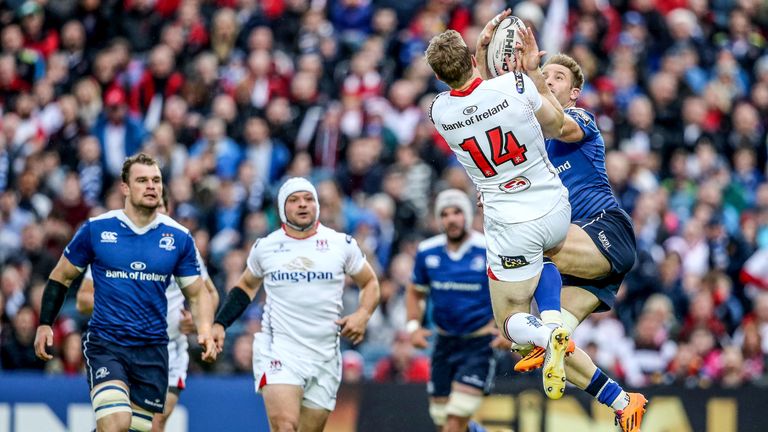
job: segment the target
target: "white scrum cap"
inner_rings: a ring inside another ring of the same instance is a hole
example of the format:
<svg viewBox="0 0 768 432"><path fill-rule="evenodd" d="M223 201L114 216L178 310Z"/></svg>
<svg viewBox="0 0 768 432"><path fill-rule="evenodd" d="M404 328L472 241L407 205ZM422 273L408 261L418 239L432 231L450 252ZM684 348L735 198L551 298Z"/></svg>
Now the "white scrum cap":
<svg viewBox="0 0 768 432"><path fill-rule="evenodd" d="M304 191L312 193L317 203L318 201L318 210L316 214L315 221L316 222L319 216L319 205L317 192L314 186L306 179L302 177L294 177L287 180L280 188L278 194L278 207L280 219L283 223L292 227L293 228L298 228L288 222L285 213L285 205L287 200L290 195L296 192Z"/></svg>
<svg viewBox="0 0 768 432"><path fill-rule="evenodd" d="M456 207L461 210L465 217L465 229L470 230L472 225L474 213L472 204L469 199L466 193L457 189L447 189L438 194L435 204L435 213L436 217L439 217L443 210L448 207Z"/></svg>

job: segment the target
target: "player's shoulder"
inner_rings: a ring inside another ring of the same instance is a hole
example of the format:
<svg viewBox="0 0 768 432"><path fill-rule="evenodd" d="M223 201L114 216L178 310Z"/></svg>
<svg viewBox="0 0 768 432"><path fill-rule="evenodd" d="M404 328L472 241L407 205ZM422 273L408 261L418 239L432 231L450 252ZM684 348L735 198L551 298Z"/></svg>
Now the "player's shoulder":
<svg viewBox="0 0 768 432"><path fill-rule="evenodd" d="M433 99L428 110L428 114L429 118L432 122L433 123L435 123L433 112L434 108L439 106L442 102L438 102L442 98L440 97L444 96L450 92L445 91L444 92L438 93ZM442 101L444 101L448 99L443 97Z"/></svg>
<svg viewBox="0 0 768 432"><path fill-rule="evenodd" d="M335 243L350 245L356 244L356 241L352 235L343 232L337 231L332 228L326 226L322 224L318 224L318 232L316 236L317 237L316 241L321 242L327 239L328 242ZM322 245L317 246L322 248Z"/></svg>
<svg viewBox="0 0 768 432"><path fill-rule="evenodd" d="M512 72L484 81L483 88L500 92L510 95L521 95L527 92L525 90L536 90L532 82L528 76L519 72Z"/></svg>
<svg viewBox="0 0 768 432"><path fill-rule="evenodd" d="M470 232L469 243L472 247L484 249L486 248L486 244L484 234L473 230Z"/></svg>
<svg viewBox="0 0 768 432"><path fill-rule="evenodd" d="M103 224L107 223L114 222L120 219L123 214L122 210L111 210L96 216L89 218L87 222L91 224Z"/></svg>
<svg viewBox="0 0 768 432"><path fill-rule="evenodd" d="M162 214L158 214L156 220L158 225L163 225L171 229L179 231L185 234L189 234L189 230L184 226L169 216Z"/></svg>
<svg viewBox="0 0 768 432"><path fill-rule="evenodd" d="M576 107L569 107L564 110L565 113L569 115L576 120L581 122L585 124L589 124L594 122L594 114L582 108Z"/></svg>
<svg viewBox="0 0 768 432"><path fill-rule="evenodd" d="M420 242L417 247L417 251L420 253L425 253L439 249L443 248L447 243L447 238L445 234L441 234L431 237Z"/></svg>

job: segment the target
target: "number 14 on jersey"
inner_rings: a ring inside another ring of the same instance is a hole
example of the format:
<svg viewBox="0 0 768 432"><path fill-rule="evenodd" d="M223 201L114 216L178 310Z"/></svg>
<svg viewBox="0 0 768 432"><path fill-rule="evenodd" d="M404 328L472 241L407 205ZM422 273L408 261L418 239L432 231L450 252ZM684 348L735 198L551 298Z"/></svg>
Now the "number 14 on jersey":
<svg viewBox="0 0 768 432"><path fill-rule="evenodd" d="M524 163L527 159L525 154L527 150L525 145L521 145L515 136L511 131L503 133L500 126L484 132L490 144L491 154L490 162L487 157L482 151L476 137L467 138L460 144L460 148L469 153L474 163L481 171L486 178L496 176L498 173L495 167L507 162L512 162L514 166Z"/></svg>

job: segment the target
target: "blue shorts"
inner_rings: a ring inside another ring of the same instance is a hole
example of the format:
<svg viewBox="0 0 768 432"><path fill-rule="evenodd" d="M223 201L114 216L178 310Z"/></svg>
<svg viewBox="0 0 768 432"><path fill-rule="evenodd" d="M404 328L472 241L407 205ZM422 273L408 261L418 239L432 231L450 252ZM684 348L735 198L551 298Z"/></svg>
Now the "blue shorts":
<svg viewBox="0 0 768 432"><path fill-rule="evenodd" d="M610 208L603 211L589 218L571 221L572 223L581 227L590 237L612 266L609 274L602 278L593 280L583 279L562 274L563 285L580 287L596 295L601 302L594 312L601 312L609 310L614 306L617 292L626 274L633 268L636 258L636 243L632 221L628 214L620 208Z"/></svg>
<svg viewBox="0 0 768 432"><path fill-rule="evenodd" d="M90 389L106 381L117 380L124 382L128 386L131 401L140 407L154 413L163 413L168 383L168 349L166 344L125 347L114 344L95 335L92 331L87 331L83 338L83 353L86 360L86 373Z"/></svg>
<svg viewBox="0 0 768 432"><path fill-rule="evenodd" d="M432 354L431 375L427 390L432 397L447 397L451 392L451 385L454 381L483 390L484 394L489 394L495 373L495 361L490 343L494 339L490 335L475 337L467 337L438 335L436 345Z"/></svg>

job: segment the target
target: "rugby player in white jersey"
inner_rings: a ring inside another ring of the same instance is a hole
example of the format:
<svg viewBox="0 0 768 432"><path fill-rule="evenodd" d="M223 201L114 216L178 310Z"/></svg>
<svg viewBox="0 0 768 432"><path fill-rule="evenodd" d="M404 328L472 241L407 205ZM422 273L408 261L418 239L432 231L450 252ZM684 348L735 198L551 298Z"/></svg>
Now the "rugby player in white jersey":
<svg viewBox="0 0 768 432"><path fill-rule="evenodd" d="M272 432L301 432L322 431L330 413L334 409L341 376L341 357L339 347L339 335L346 337L356 344L363 340L367 323L379 302L379 285L376 275L354 239L349 235L337 232L319 223L319 207L315 187L304 178L291 178L280 187L277 201L282 227L254 243L248 258L247 267L236 285L229 293L214 321L213 336L219 349L223 347L225 331L245 310L263 284L266 294L262 331L255 334L253 365L256 391L262 393ZM343 291L348 274L360 289L359 308L353 313L341 318Z"/></svg>
<svg viewBox="0 0 768 432"><path fill-rule="evenodd" d="M565 114L550 92L540 93L529 77L521 73L507 74L484 82L478 69L478 65L458 31L448 30L434 37L426 50L426 60L438 78L453 89L438 95L433 102L429 114L436 128L453 150L480 192L484 205L484 223L490 291L495 320L507 338L514 342L535 341L534 345L547 347L543 371L543 387L548 397L556 399L562 396L565 386L564 358L569 344L569 332L562 326L546 326L530 313L531 301L542 273L545 251L558 247L565 239L570 221L568 194L547 156L543 134L556 135L562 131ZM560 302L545 312L560 322ZM492 30L510 11L504 11L485 27ZM559 273L554 295L559 300Z"/></svg>
<svg viewBox="0 0 768 432"><path fill-rule="evenodd" d="M167 422L178 402L180 393L186 386L186 379L189 360L187 334L195 332L195 328L191 314L184 306L184 296L177 282L174 278L166 290L167 306L168 358L168 386L164 411L153 415L152 424L152 432L164 432ZM76 305L79 312L88 315L92 314L94 299L94 285L91 270L89 265L77 294L77 300ZM196 256L207 291L211 298L212 309L216 311L219 301L218 292L209 275L199 250L195 249ZM168 203L167 190L163 188L161 205L157 207L157 213L168 214L169 207Z"/></svg>

